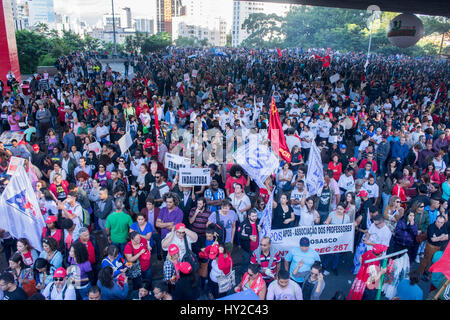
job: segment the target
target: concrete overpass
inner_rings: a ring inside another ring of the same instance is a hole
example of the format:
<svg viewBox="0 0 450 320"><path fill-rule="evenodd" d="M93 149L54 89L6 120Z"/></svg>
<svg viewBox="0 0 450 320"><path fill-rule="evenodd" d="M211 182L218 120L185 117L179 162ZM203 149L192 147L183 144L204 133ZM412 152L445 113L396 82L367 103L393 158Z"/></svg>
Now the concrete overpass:
<svg viewBox="0 0 450 320"><path fill-rule="evenodd" d="M371 5L377 5L382 11L419 14L450 17L450 1L446 0L252 0L250 1L265 2L271 2L282 3L299 4L317 6L332 7L353 9L366 10Z"/></svg>

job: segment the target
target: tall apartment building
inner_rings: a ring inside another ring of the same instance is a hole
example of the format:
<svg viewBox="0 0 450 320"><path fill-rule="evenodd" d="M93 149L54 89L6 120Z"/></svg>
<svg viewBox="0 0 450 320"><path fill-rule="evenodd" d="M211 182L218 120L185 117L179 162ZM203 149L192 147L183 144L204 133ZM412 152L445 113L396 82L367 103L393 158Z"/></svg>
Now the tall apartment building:
<svg viewBox="0 0 450 320"><path fill-rule="evenodd" d="M280 16L285 16L290 9L294 5L290 4L271 3L263 2L258 2L243 0L233 0L233 13L232 36L232 46L235 47L239 46L249 35L246 30L242 28L242 25L249 16L254 13L262 13L269 14L274 13Z"/></svg>
<svg viewBox="0 0 450 320"><path fill-rule="evenodd" d="M39 23L53 24L55 23L55 19L54 0L28 0L29 20L29 26L33 26Z"/></svg>
<svg viewBox="0 0 450 320"><path fill-rule="evenodd" d="M156 32L167 32L172 35L172 18L184 15L185 13L181 0L156 0Z"/></svg>
<svg viewBox="0 0 450 320"><path fill-rule="evenodd" d="M134 24L136 32L137 31L152 34L154 34L154 20L152 19L140 18L135 18L134 20L135 24Z"/></svg>
<svg viewBox="0 0 450 320"><path fill-rule="evenodd" d="M226 46L226 38L227 26L226 21L222 16L223 13L217 8L217 4L215 1L207 0L184 0L183 3L185 15L173 18L172 23L172 37L174 40L180 37L195 38L199 40L203 40L206 39L210 45L219 46Z"/></svg>
<svg viewBox="0 0 450 320"><path fill-rule="evenodd" d="M129 7L126 7L122 8L123 12L122 11L121 22L122 22L121 27L126 28L132 28L132 19L131 10Z"/></svg>

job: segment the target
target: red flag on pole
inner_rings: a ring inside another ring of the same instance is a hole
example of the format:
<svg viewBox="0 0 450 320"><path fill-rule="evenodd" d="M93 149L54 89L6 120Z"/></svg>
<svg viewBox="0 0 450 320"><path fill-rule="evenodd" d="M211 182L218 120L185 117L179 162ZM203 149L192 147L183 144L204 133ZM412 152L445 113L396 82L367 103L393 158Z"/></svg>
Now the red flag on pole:
<svg viewBox="0 0 450 320"><path fill-rule="evenodd" d="M271 142L272 148L276 154L286 161L290 163L291 161L291 154L287 146L281 122L279 115L273 96L272 95L270 114L268 136L268 138Z"/></svg>
<svg viewBox="0 0 450 320"><path fill-rule="evenodd" d="M322 61L323 61L323 63L322 67L329 67L330 63L330 59L329 55L328 55L324 57Z"/></svg>
<svg viewBox="0 0 450 320"><path fill-rule="evenodd" d="M441 258L431 266L429 270L434 273L438 273L439 272L443 273L446 278L450 280L450 245L447 245L447 247L444 252Z"/></svg>
<svg viewBox="0 0 450 320"><path fill-rule="evenodd" d="M276 49L277 49L278 54L280 58L282 58L282 54L281 50L277 47Z"/></svg>

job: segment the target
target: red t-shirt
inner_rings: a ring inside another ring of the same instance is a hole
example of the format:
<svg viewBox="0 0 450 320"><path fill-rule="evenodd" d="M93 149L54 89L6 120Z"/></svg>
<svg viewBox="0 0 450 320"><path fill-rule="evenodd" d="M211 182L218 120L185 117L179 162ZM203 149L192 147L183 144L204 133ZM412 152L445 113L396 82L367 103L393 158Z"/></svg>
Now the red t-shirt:
<svg viewBox="0 0 450 320"><path fill-rule="evenodd" d="M334 174L333 173L333 178L337 181L339 181L340 176L342 172L342 165L339 161L335 166L332 160L328 165L328 169L332 170Z"/></svg>
<svg viewBox="0 0 450 320"><path fill-rule="evenodd" d="M127 243L127 244L124 249L124 254L130 254L133 256L137 255L140 251L144 250L147 251L147 240L143 238L141 238L140 248L138 249L133 248L131 241ZM142 254L139 258L140 263L141 267L141 270L144 271L148 270L150 266L150 259L145 259L146 254Z"/></svg>
<svg viewBox="0 0 450 320"><path fill-rule="evenodd" d="M253 251L257 249L259 244L259 238L257 229L256 224L257 223L250 223L250 224L252 228L252 235L256 235L257 236L256 241L250 241L250 251Z"/></svg>
<svg viewBox="0 0 450 320"><path fill-rule="evenodd" d="M241 184L244 188L246 185L247 181L245 177L243 176L242 176L238 179L232 178L234 177L228 176L227 179L225 187L229 192L230 194L234 193L234 184L237 183Z"/></svg>

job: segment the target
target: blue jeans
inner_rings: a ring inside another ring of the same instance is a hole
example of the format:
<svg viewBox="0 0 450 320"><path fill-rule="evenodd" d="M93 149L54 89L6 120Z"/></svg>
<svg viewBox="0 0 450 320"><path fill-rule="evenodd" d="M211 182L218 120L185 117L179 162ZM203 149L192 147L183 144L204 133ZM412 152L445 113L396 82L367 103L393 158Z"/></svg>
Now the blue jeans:
<svg viewBox="0 0 450 320"><path fill-rule="evenodd" d="M112 244L118 247L121 254L123 255L123 252L126 245L126 243L116 243L112 242Z"/></svg>

